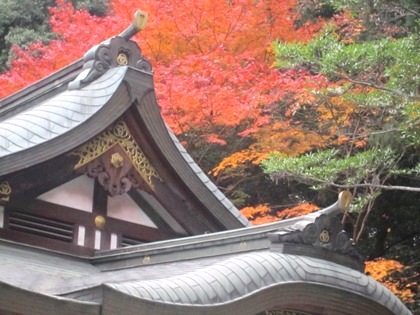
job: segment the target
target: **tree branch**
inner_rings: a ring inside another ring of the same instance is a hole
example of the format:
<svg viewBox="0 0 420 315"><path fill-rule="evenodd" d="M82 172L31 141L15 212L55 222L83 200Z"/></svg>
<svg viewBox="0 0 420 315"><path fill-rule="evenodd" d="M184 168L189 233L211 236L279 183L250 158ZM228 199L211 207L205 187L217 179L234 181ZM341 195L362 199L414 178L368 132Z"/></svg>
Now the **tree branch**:
<svg viewBox="0 0 420 315"><path fill-rule="evenodd" d="M382 189L387 190L397 190L415 192L420 192L420 187L401 186L385 185L375 185L367 183L365 184L344 185L343 185L332 183L331 183L331 186L339 188L347 189L354 188L359 188L366 187Z"/></svg>
<svg viewBox="0 0 420 315"><path fill-rule="evenodd" d="M289 177L297 177L302 179L307 182L318 183L324 184L332 187L344 189L365 188L369 188L389 190L397 190L415 192L420 192L420 187L400 186L387 185L367 183L359 184L347 185L339 184L315 178L308 176L296 175L288 174ZM278 180L284 177L275 173L271 175L271 179ZM281 173L276 173L279 174Z"/></svg>
<svg viewBox="0 0 420 315"><path fill-rule="evenodd" d="M338 73L336 74L340 75L343 79L345 79L354 84L356 84L373 87L374 88L392 93L401 97L408 98L410 97L401 92L397 90L386 87L387 86L378 85L374 83L367 81L356 80L342 74Z"/></svg>
<svg viewBox="0 0 420 315"><path fill-rule="evenodd" d="M402 243L408 239L412 238L418 235L420 235L420 231L416 231L404 236L400 239L399 240L392 243L387 246L386 246L385 250L387 250L394 246L395 246Z"/></svg>
<svg viewBox="0 0 420 315"><path fill-rule="evenodd" d="M418 17L420 17L420 14L416 11L406 7L399 4L396 5L398 6L404 10L405 10Z"/></svg>
<svg viewBox="0 0 420 315"><path fill-rule="evenodd" d="M354 84L368 86L381 90L389 92L404 98L419 99L419 97L415 96L410 96L405 94L400 91L386 87L387 86L380 85L367 81L357 80L338 72L334 72L334 74Z"/></svg>

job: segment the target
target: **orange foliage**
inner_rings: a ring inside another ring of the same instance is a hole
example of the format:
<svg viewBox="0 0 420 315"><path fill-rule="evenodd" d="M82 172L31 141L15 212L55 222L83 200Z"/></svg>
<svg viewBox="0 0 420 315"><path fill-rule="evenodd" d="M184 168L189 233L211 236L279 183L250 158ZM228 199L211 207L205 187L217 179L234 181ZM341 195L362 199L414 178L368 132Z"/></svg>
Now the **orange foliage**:
<svg viewBox="0 0 420 315"><path fill-rule="evenodd" d="M224 170L228 168L235 168L246 163L250 163L258 165L270 152L277 151L290 156L298 155L307 152L316 148L318 149L323 148L327 145L327 141L329 137L323 136L314 131L305 130L299 126L291 126L288 121L275 121L268 125L257 128L251 136L256 141L247 149L235 152L222 160L216 167L211 170L212 174L216 176Z"/></svg>
<svg viewBox="0 0 420 315"><path fill-rule="evenodd" d="M250 147L242 146L215 169L216 174L226 167L235 167L244 163L258 163L269 151L282 150L289 154L299 154L323 144L324 140L315 133L308 133L299 126L290 126L288 119L275 123L280 118L275 112L283 98L293 99L290 104L313 101L308 90L325 86L326 79L301 70L280 71L272 67L273 57L269 47L275 39L289 42L309 40L323 25L323 21L311 22L297 29L294 23L296 16L296 0L241 0L237 1L215 0L194 1L190 0L110 0L111 12L106 18L91 17L85 10L75 10L70 1L57 0L57 7L51 8L51 29L60 36L48 44L34 43L26 50L15 47L16 58L12 62L10 71L0 75L1 98L57 70L81 57L91 47L119 33L132 22L134 10L139 8L149 13L149 22L146 29L133 37L153 64L156 93L166 121L176 134L183 134L183 138L191 143L199 139L208 144L226 145L233 137L237 142L253 143Z"/></svg>
<svg viewBox="0 0 420 315"><path fill-rule="evenodd" d="M257 164L267 156L268 152L260 152L256 151L252 149L243 150L236 152L225 158L214 168L213 168L211 172L214 176L218 176L222 171L228 168L235 168L246 163L250 162L254 164Z"/></svg>
<svg viewBox="0 0 420 315"><path fill-rule="evenodd" d="M101 18L92 16L87 12L83 10L75 10L72 4L62 0L57 0L57 7L51 9L51 17L50 21L53 31L59 35L61 39L53 40L47 45L37 42L31 44L26 50L15 46L13 49L15 56L11 63L11 70L5 73L0 75L0 99L58 70L79 58L90 48L118 32L122 31L118 18L114 17Z"/></svg>
<svg viewBox="0 0 420 315"><path fill-rule="evenodd" d="M302 216L313 212L319 209L318 207L312 204L307 203L303 203L294 207L281 210L274 214L270 207L266 205L258 205L254 207L246 207L240 210L243 215L255 225L257 225L274 222L279 220Z"/></svg>
<svg viewBox="0 0 420 315"><path fill-rule="evenodd" d="M406 267L397 261L383 258L380 258L373 261L369 261L365 263L365 272L373 278L383 284L406 303L410 303L414 302L415 295L410 289L411 286L415 286L419 285L415 282L411 283L404 283L397 278L392 276L394 273L404 271L402 270Z"/></svg>
<svg viewBox="0 0 420 315"><path fill-rule="evenodd" d="M286 76L271 68L265 63L254 58L247 58L229 55L224 51L219 49L211 53L187 56L181 61L175 61L167 66L160 65L156 71L159 75L156 79L156 87L163 114L175 133L184 133L191 129L198 129L213 134L214 127L219 125L234 127L245 120L252 124L259 124L264 123L261 119L263 108L285 95L281 85Z"/></svg>
<svg viewBox="0 0 420 315"><path fill-rule="evenodd" d="M303 203L294 207L285 209L278 211L277 216L280 219L284 219L302 216L313 212L319 209L317 206L309 203Z"/></svg>
<svg viewBox="0 0 420 315"><path fill-rule="evenodd" d="M246 207L241 209L240 211L247 219L251 220L256 218L257 217L265 216L269 214L271 210L268 206L264 204L265 205L258 205L254 207Z"/></svg>
<svg viewBox="0 0 420 315"><path fill-rule="evenodd" d="M46 45L35 43L26 50L15 47L16 59L12 62L11 71L0 76L0 83L3 88L0 97L5 96L55 71L81 57L91 47L120 32L131 23L134 9L139 8L149 13L149 23L145 31L135 36L145 53L154 63L156 89L165 118L176 133L186 132L190 129L202 130L203 138L214 143L215 125L236 126L246 119L251 128L262 123L262 108L281 98L286 90L295 90L301 87L310 76L290 73L281 73L269 67L271 56L268 48L273 40L280 39L286 41L306 41L322 26L322 22L309 24L296 30L293 20L293 9L297 3L293 0L281 1L253 1L249 0L235 1L216 0L194 1L110 0L112 14L104 18L93 17L83 10L75 10L71 3L64 0L57 0L57 7L51 9L52 16L50 20L52 28L61 38ZM216 142L221 144L226 140L219 134Z"/></svg>
<svg viewBox="0 0 420 315"><path fill-rule="evenodd" d="M266 58L268 46L276 39L287 41L307 41L322 26L322 22L309 24L297 30L294 24L293 10L296 5L296 0L266 0L262 1L244 0L237 1L215 0L204 0L200 1L190 0L175 1L135 0L114 0L110 3L116 15L130 21L135 7L148 12L150 17L147 32L142 33L139 37L143 43L148 55L155 61L163 61L167 62L193 54L208 54L219 48L232 55L246 54L253 57Z"/></svg>
<svg viewBox="0 0 420 315"><path fill-rule="evenodd" d="M260 217L256 217L255 219L250 222L255 225L260 225L275 222L279 220L276 216L272 215L267 215Z"/></svg>
<svg viewBox="0 0 420 315"><path fill-rule="evenodd" d="M349 119L354 112L358 105L353 102L346 100L339 96L335 96L327 99L321 104L317 106L316 110L319 114L319 118L320 126L326 133L333 135L340 135L340 131L344 129L344 130L351 125L352 121L353 120Z"/></svg>
<svg viewBox="0 0 420 315"><path fill-rule="evenodd" d="M255 225L259 225L272 222L278 221L278 218L274 215L271 214L271 209L266 205L258 205L254 207L246 207L240 210L241 213L249 220Z"/></svg>
<svg viewBox="0 0 420 315"><path fill-rule="evenodd" d="M345 43L353 43L355 38L360 35L364 28L359 20L354 17L351 12L345 10L342 14L333 16L333 19L339 31L339 36L341 41Z"/></svg>

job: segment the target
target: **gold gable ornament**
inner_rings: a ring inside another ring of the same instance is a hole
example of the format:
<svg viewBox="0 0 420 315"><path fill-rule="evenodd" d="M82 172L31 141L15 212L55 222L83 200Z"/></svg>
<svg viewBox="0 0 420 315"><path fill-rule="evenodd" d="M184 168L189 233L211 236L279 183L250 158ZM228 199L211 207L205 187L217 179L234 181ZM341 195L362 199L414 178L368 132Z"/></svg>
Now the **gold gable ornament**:
<svg viewBox="0 0 420 315"><path fill-rule="evenodd" d="M117 57L117 61L116 59L118 65L123 66L127 66L129 63L129 59L127 54L123 52L120 52Z"/></svg>
<svg viewBox="0 0 420 315"><path fill-rule="evenodd" d="M12 191L12 190L8 181L4 181L0 183L0 202L8 202L10 199L10 195Z"/></svg>
<svg viewBox="0 0 420 315"><path fill-rule="evenodd" d="M74 168L79 172L85 173L93 178L97 178L104 189L112 196L127 192L133 187L137 187L141 186L143 182L148 186L145 189L149 188L154 191L153 178L163 181L158 173L149 161L131 134L125 122L119 120L115 125L102 133L90 141L73 151L70 155L74 155L79 158Z"/></svg>
<svg viewBox="0 0 420 315"><path fill-rule="evenodd" d="M124 164L124 159L122 155L117 152L111 155L111 161L110 161L112 165L116 168L121 168Z"/></svg>

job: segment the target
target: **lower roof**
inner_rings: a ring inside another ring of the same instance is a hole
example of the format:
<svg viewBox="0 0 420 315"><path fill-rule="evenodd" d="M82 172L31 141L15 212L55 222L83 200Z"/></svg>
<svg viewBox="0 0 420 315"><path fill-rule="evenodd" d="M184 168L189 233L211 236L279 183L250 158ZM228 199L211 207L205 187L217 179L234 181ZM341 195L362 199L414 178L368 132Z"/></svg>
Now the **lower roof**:
<svg viewBox="0 0 420 315"><path fill-rule="evenodd" d="M101 253L94 258L86 259L64 255L8 242L0 242L0 286L3 296L13 296L21 301L18 306L6 302L4 298L0 298L0 311L13 311L20 314L40 314L53 313L56 307L60 314L148 314L152 312L159 314L229 314L233 312L244 314L258 314L266 310L291 310L321 314L411 314L403 304L387 289L371 278L356 270L324 259L290 254L269 249L270 244L266 234L279 229L288 229L293 222L298 222L298 218L267 225L130 247ZM38 300L39 312L29 305Z"/></svg>

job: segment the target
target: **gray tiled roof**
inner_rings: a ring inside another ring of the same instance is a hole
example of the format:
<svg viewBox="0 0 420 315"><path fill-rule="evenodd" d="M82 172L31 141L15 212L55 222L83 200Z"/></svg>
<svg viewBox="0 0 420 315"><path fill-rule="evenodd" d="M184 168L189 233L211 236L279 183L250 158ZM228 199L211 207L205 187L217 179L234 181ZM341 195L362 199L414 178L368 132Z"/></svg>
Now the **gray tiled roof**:
<svg viewBox="0 0 420 315"><path fill-rule="evenodd" d="M105 285L124 295L129 295L144 300L151 300L170 304L197 305L213 305L229 302L275 285L295 283L314 283L370 297L380 304L385 306L395 314L409 314L403 304L386 288L364 274L346 267L320 259L307 257L268 252L254 252L249 254L242 254L197 271L182 275L159 280L137 281L107 284Z"/></svg>
<svg viewBox="0 0 420 315"><path fill-rule="evenodd" d="M43 293L55 293L50 289L60 283L62 284L72 279L90 276L98 272L98 270L89 264L78 259L73 258L28 248L5 243L0 243L0 283L5 283L28 290Z"/></svg>
<svg viewBox="0 0 420 315"><path fill-rule="evenodd" d="M124 309L127 305L133 310L142 309L144 314L150 305L166 305L170 310L172 306L180 311L169 314L185 314L183 307L205 307L210 308L229 305L256 295L265 295L266 290L280 290L281 294L287 295L288 288L298 285L305 287L302 292L306 292L307 288L319 296L316 290L324 290L321 296L328 290L334 290L327 294L337 303L340 296L358 296L368 302L368 307L384 307L389 310L389 314L407 315L411 314L405 307L391 292L371 278L355 270L323 259L268 251L265 245L260 245L261 249L246 253L238 252L238 248L228 255L219 255L148 265L128 266L110 271L100 270L99 266L92 265L93 261L66 256L5 242L0 244L0 259L1 263L0 285L7 284L36 295L41 294L58 302L60 295L69 301L98 303L107 308ZM236 236L231 240L228 236L224 242L236 241ZM179 250L178 255L183 258L184 250ZM103 314L118 314L122 312L106 312ZM282 295L275 295L275 299L282 299ZM195 244L196 251L200 249L200 244ZM358 303L360 298L355 298L352 303ZM211 234L204 237L212 238L215 234ZM247 228L243 231L250 231L255 228ZM166 248L163 242L161 250ZM216 314L210 310L207 314ZM41 311L32 314L43 314ZM5 293L10 293L8 288Z"/></svg>
<svg viewBox="0 0 420 315"><path fill-rule="evenodd" d="M121 82L128 67L120 67L111 69L105 74L97 80L88 86L80 90L63 92L58 95L12 117L0 121L0 157L24 150L48 141L69 131L84 122L102 108L112 96Z"/></svg>

